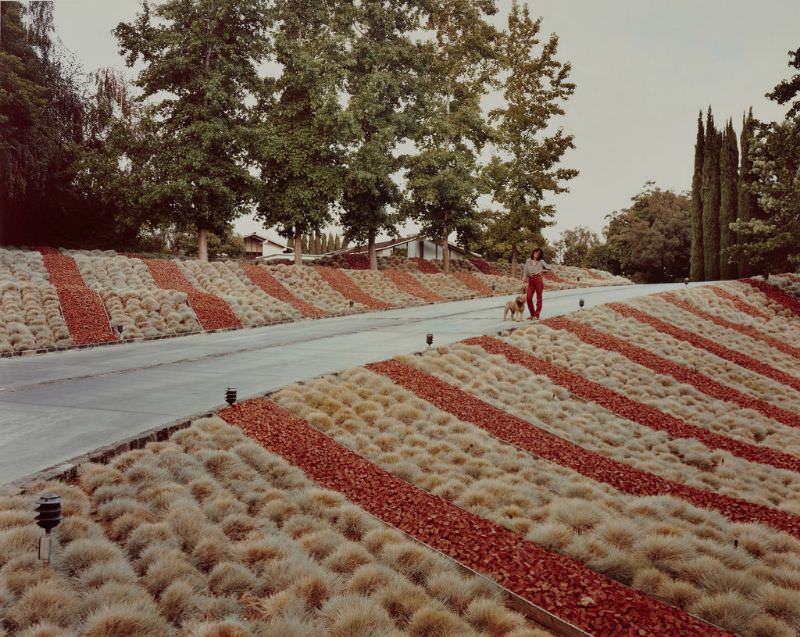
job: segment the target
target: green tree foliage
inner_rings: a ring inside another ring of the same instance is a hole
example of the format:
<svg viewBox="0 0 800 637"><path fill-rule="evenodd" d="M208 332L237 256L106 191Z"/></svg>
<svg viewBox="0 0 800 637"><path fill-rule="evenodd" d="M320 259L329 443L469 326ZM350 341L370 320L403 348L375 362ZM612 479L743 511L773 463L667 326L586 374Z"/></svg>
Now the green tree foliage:
<svg viewBox="0 0 800 637"><path fill-rule="evenodd" d="M600 239L597 234L584 226L578 226L578 227L564 231L555 246L557 258L561 264L570 266L585 267L591 267L589 264L589 257L593 249L597 247L600 243Z"/></svg>
<svg viewBox="0 0 800 637"><path fill-rule="evenodd" d="M396 235L396 225L400 218L397 210L402 200L402 191L393 176L402 166L396 150L399 143L412 135L417 119L425 47L414 41L413 34L421 28L420 3L415 0L388 0L384 2L365 2L354 5L351 29L351 45L346 67L346 88L349 99L346 112L353 128L353 138L349 146L345 162L340 222L350 237L359 243L366 241L371 269L377 270L376 237L381 231Z"/></svg>
<svg viewBox="0 0 800 637"><path fill-rule="evenodd" d="M612 272L619 273L641 282L665 282L683 279L689 275L689 263L687 257L691 244L690 218L691 214L691 200L689 196L658 188L648 183L643 191L634 197L630 207L612 214L605 230L606 246L605 255L597 250L592 256L596 260L602 257ZM593 267L597 267L595 260Z"/></svg>
<svg viewBox="0 0 800 637"><path fill-rule="evenodd" d="M150 146L150 164L155 167L155 179L148 184L146 204L165 211L171 222L197 229L199 258L206 258L206 236L209 231L222 235L233 220L245 211L252 199L254 181L247 167L246 144L250 130L250 114L246 105L259 81L258 67L268 52L266 0L167 0L151 10L146 2L133 22L119 24L114 30L129 67L140 61L144 65L135 82L142 91L140 99L152 104L154 141Z"/></svg>
<svg viewBox="0 0 800 637"><path fill-rule="evenodd" d="M497 122L496 146L500 154L494 156L483 173L499 210L490 219L492 235L506 235L511 247L512 274L516 267L517 258L522 246L540 242L542 229L551 224L549 220L555 213L555 205L543 202L545 195L567 192L564 183L578 174L577 170L560 167L560 161L567 150L574 147L573 136L564 133L562 129L552 130L552 118L564 114L563 104L574 92L575 84L568 81L571 65L557 61L558 37L553 33L546 40L541 37L541 18L532 20L526 3L521 7L514 1L508 20L508 31L501 40L499 59L502 69L508 73L503 90L504 107L491 112L490 117Z"/></svg>
<svg viewBox="0 0 800 637"><path fill-rule="evenodd" d="M738 195L738 167L739 161L737 140L732 121L729 120L724 130L720 155L720 216L719 220L720 230L720 278L725 279L737 278L738 270L736 263L731 261L732 254L731 249L736 241L735 233L731 230L731 226L737 219Z"/></svg>
<svg viewBox="0 0 800 637"><path fill-rule="evenodd" d="M329 223L333 206L341 196L342 169L345 158L345 144L351 133L340 98L344 81L348 18L347 3L339 0L274 0L274 59L281 67L278 77L265 79L259 94L257 131L253 140L253 149L258 165L260 181L257 213L266 226L275 226L281 236L294 239L295 264L301 264L303 234L320 230Z"/></svg>
<svg viewBox="0 0 800 637"><path fill-rule="evenodd" d="M757 198L753 191L754 185L754 176L752 170L752 162L750 158L750 149L755 133L755 123L751 107L747 114L743 116L742 127L740 135L740 165L738 191L737 221L745 222L762 217L758 204ZM752 272L749 262L740 256L737 260L738 277L751 276Z"/></svg>
<svg viewBox="0 0 800 637"><path fill-rule="evenodd" d="M129 246L135 241L138 229L134 224L126 224L118 209L106 206L94 189L77 184L78 163L85 146L98 136L97 125L103 121L102 110L108 105L107 96L88 83L84 73L58 45L53 30L53 2L1 2L0 11L0 243L61 245L71 247Z"/></svg>
<svg viewBox="0 0 800 637"><path fill-rule="evenodd" d="M781 105L787 104L793 101L786 115L786 119L792 119L800 115L800 72L798 72L791 77L782 81L769 93L765 96ZM800 71L800 47L793 51L788 52L789 59L788 66L796 70Z"/></svg>
<svg viewBox="0 0 800 637"><path fill-rule="evenodd" d="M749 170L741 172L747 211L733 227L739 239L733 257L746 263L752 272L779 272L798 268L800 264L800 100L796 100L790 107L784 121L759 125L749 115L748 135L755 134L749 137L746 152L743 144L742 156L750 162ZM800 75L796 75L781 82L766 96L780 104L788 104L800 94ZM800 50L790 53L790 67L800 70ZM753 206L753 195L757 200L758 206Z"/></svg>
<svg viewBox="0 0 800 637"><path fill-rule="evenodd" d="M705 142L702 111L698 114L697 129L697 135L695 147L694 166L691 189L692 195L691 232L690 276L693 281L701 281L704 277L703 236L703 195L702 191Z"/></svg>
<svg viewBox="0 0 800 637"><path fill-rule="evenodd" d="M702 191L703 197L703 248L704 266L703 271L705 280L719 280L719 264L720 260L719 249L720 173L719 173L721 142L720 132L715 128L713 116L709 107L705 132L705 138Z"/></svg>
<svg viewBox="0 0 800 637"><path fill-rule="evenodd" d="M473 233L477 202L481 186L477 157L492 133L481 111L480 100L486 92L494 70L496 30L484 19L496 11L491 0L434 0L426 5L425 27L434 34L429 44L424 91L425 104L412 137L418 152L405 158L408 197L404 211L420 224L422 234L442 243L444 271L449 271L448 236L454 231L459 235Z"/></svg>
<svg viewBox="0 0 800 637"><path fill-rule="evenodd" d="M243 257L245 248L244 243L244 238L228 228L222 236L212 233L208 233L208 258L230 258L234 259ZM198 248L196 236L193 232L181 231L175 238L174 251L181 255L186 256L196 257Z"/></svg>

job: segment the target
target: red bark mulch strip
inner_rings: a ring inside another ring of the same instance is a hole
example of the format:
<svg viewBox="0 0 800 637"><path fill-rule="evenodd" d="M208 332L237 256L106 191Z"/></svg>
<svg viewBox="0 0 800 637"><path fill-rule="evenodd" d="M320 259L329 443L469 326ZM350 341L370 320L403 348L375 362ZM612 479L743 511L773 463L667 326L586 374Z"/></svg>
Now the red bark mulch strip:
<svg viewBox="0 0 800 637"><path fill-rule="evenodd" d="M792 356L800 358L800 349L782 341L749 325L740 324L709 313L676 296L674 293L665 293L660 297L679 308L700 318L713 323L719 326L738 332L755 340L761 341L782 352Z"/></svg>
<svg viewBox="0 0 800 637"><path fill-rule="evenodd" d="M484 274L491 275L497 275L498 271L488 262L483 259L477 258L468 259L478 270Z"/></svg>
<svg viewBox="0 0 800 637"><path fill-rule="evenodd" d="M325 266L314 266L314 270L320 274L332 288L346 298L353 301L364 305L371 309L379 310L392 308L393 306L369 295L359 288L351 278L337 269Z"/></svg>
<svg viewBox="0 0 800 637"><path fill-rule="evenodd" d="M597 280L606 280L605 278L590 269L586 269L585 271L589 277L593 278Z"/></svg>
<svg viewBox="0 0 800 637"><path fill-rule="evenodd" d="M301 469L324 488L335 490L377 517L472 569L488 575L507 589L597 637L636 635L647 637L716 637L731 634L592 571L574 560L547 550L503 527L457 507L390 474L336 442L266 399L254 399L237 404L218 413L224 420L239 427L266 449L281 456Z"/></svg>
<svg viewBox="0 0 800 637"><path fill-rule="evenodd" d="M429 260L424 259L417 257L412 257L408 259L408 260L416 264L419 272L430 274L435 274L443 272L436 263Z"/></svg>
<svg viewBox="0 0 800 637"><path fill-rule="evenodd" d="M197 290L188 280L173 261L161 259L141 259L147 266L157 285L162 288L176 290L187 294L189 305L195 313L200 324L204 330L236 328L241 327L240 322L228 304L220 297Z"/></svg>
<svg viewBox="0 0 800 637"><path fill-rule="evenodd" d="M750 278L740 280L759 290L770 299L782 305L792 311L795 315L800 316L800 300L799 300L767 282Z"/></svg>
<svg viewBox="0 0 800 637"><path fill-rule="evenodd" d="M672 438L696 439L709 448L723 450L746 460L800 473L800 458L787 453L730 438L684 421L654 407L634 400L627 396L581 376L563 367L556 365L501 340L490 337L477 337L462 341L467 344L480 346L489 353L502 355L510 362L527 368L537 374L545 375L553 382L565 388L578 398L593 402L623 418L655 430L667 432Z"/></svg>
<svg viewBox="0 0 800 637"><path fill-rule="evenodd" d="M726 347L714 341L666 322L631 306L619 303L610 303L606 306L623 316L634 319L676 339L687 342L698 349L702 349L742 367L787 385L800 392L800 379L744 354Z"/></svg>
<svg viewBox="0 0 800 637"><path fill-rule="evenodd" d="M455 271L451 274L465 286L483 296L492 296L493 292L491 288L482 282L469 272Z"/></svg>
<svg viewBox="0 0 800 637"><path fill-rule="evenodd" d="M550 328L569 331L586 343L605 350L621 354L634 362L650 369L657 373L669 375L681 382L691 385L701 392L720 400L733 403L740 407L753 409L772 419L792 427L800 427L800 415L783 409L764 401L744 394L686 366L665 359L647 350L580 323L561 317L554 317L540 322Z"/></svg>
<svg viewBox="0 0 800 637"><path fill-rule="evenodd" d="M770 316L756 307L744 301L736 295L722 288L713 285L704 287L705 290L709 290L721 298L729 301L740 311L750 316L767 321L771 320Z"/></svg>
<svg viewBox="0 0 800 637"><path fill-rule="evenodd" d="M75 344L80 345L117 341L111 328L105 307L99 294L85 285L74 258L63 254L53 248L37 248L43 256L43 261L51 284L56 288L61 308L70 336Z"/></svg>
<svg viewBox="0 0 800 637"><path fill-rule="evenodd" d="M568 285L572 285L572 282L562 278L555 274L554 273L545 271L543 274L543 278L545 282L549 281L555 283L565 284Z"/></svg>
<svg viewBox="0 0 800 637"><path fill-rule="evenodd" d="M296 296L265 269L256 265L243 263L241 266L243 271L250 281L252 282L268 295L279 300L289 304L300 312L303 317L312 317L317 318L326 316L325 312L304 301Z"/></svg>
<svg viewBox="0 0 800 637"><path fill-rule="evenodd" d="M591 479L611 486L624 493L636 496L668 495L681 499L698 507L719 512L733 522L744 523L762 523L800 538L800 516L743 500L681 484L635 468L585 449L491 405L464 391L436 377L397 361L389 360L364 366L371 370L389 377L395 383L463 421L472 423L497 438L544 459L573 470Z"/></svg>
<svg viewBox="0 0 800 637"><path fill-rule="evenodd" d="M406 293L431 303L445 301L445 298L426 289L414 276L407 272L398 270L388 269L381 272L388 278L399 288Z"/></svg>

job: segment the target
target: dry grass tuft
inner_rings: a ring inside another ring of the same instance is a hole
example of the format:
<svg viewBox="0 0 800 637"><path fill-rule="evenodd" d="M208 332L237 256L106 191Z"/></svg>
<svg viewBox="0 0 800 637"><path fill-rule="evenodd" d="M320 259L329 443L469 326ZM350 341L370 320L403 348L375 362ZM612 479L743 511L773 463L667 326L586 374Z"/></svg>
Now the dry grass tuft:
<svg viewBox="0 0 800 637"><path fill-rule="evenodd" d="M253 634L246 626L239 622L230 620L218 622L206 622L192 627L191 632L191 637L253 637Z"/></svg>
<svg viewBox="0 0 800 637"><path fill-rule="evenodd" d="M757 606L741 595L732 590L703 598L690 607L689 611L701 616L709 621L732 631L737 631L754 619L757 612Z"/></svg>
<svg viewBox="0 0 800 637"><path fill-rule="evenodd" d="M209 599L201 587L183 580L179 580L170 584L162 593L158 601L159 609L165 618L176 626L188 621L202 612L209 604Z"/></svg>
<svg viewBox="0 0 800 637"><path fill-rule="evenodd" d="M90 566L123 560L123 554L118 546L104 539L94 538L77 539L70 543L62 552L60 556L60 563L70 575L79 575Z"/></svg>
<svg viewBox="0 0 800 637"><path fill-rule="evenodd" d="M26 554L10 559L0 570L0 581L10 593L17 597L23 594L28 588L56 577L52 569L46 567L36 554Z"/></svg>
<svg viewBox="0 0 800 637"><path fill-rule="evenodd" d="M70 627L75 617L80 611L80 604L78 598L67 590L64 582L54 578L40 583L27 589L20 598L17 604L12 607L8 616L19 629L24 629L40 622L47 622L65 628Z"/></svg>
<svg viewBox="0 0 800 637"><path fill-rule="evenodd" d="M169 627L161 617L150 610L136 605L124 604L117 604L98 609L87 618L83 631L84 637L169 637L170 633Z"/></svg>
<svg viewBox="0 0 800 637"><path fill-rule="evenodd" d="M238 563L230 562L221 562L215 566L209 574L208 579L209 588L217 595L232 595L241 594L248 590L257 588L258 584L258 579L246 568Z"/></svg>
<svg viewBox="0 0 800 637"><path fill-rule="evenodd" d="M391 618L379 604L371 599L355 595L346 595L337 598L324 605L321 611L321 618L326 627L326 633L331 637L380 637L394 633L394 625Z"/></svg>
<svg viewBox="0 0 800 637"><path fill-rule="evenodd" d="M467 635L471 633L470 626L445 609L432 606L425 606L412 616L407 628L407 633L413 637L449 637L459 635Z"/></svg>
<svg viewBox="0 0 800 637"><path fill-rule="evenodd" d="M470 603L465 614L465 618L475 629L492 637L502 637L507 633L514 629L524 625L522 618L490 600L476 599Z"/></svg>
<svg viewBox="0 0 800 637"><path fill-rule="evenodd" d="M38 549L38 544L41 533L37 527L29 526L23 527L16 527L0 532L0 568L4 565L12 558L25 553L35 553Z"/></svg>
<svg viewBox="0 0 800 637"><path fill-rule="evenodd" d="M41 622L32 626L17 634L18 637L75 637L76 633L70 630L65 630L63 627L52 624L48 622Z"/></svg>

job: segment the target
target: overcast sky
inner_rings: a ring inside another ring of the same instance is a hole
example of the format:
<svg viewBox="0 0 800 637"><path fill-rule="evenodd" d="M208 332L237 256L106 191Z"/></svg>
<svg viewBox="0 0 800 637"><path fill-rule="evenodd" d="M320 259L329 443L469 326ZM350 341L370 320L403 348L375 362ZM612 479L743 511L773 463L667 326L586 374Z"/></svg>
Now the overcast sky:
<svg viewBox="0 0 800 637"><path fill-rule="evenodd" d="M580 169L580 175L570 183L570 192L557 197L557 224L545 233L553 240L565 229L581 224L599 232L605 224L604 215L628 205L630 199L650 179L663 188L686 190L690 185L697 110L711 105L718 123L732 116L738 133L742 112L752 104L757 117L770 120L782 117L785 111L764 98L764 93L789 74L787 52L800 46L800 2L794 0L542 0L528 3L534 16L543 16L543 32L555 32L560 36L559 57L572 63L577 92L567 104L562 127L575 135L576 149L565 156L564 165ZM119 22L132 19L139 6L138 0L56 0L55 26L64 44L89 71L102 66L125 67L110 30ZM263 231L255 221L242 220L236 224L239 232ZM503 24L512 1L499 0L498 26Z"/></svg>

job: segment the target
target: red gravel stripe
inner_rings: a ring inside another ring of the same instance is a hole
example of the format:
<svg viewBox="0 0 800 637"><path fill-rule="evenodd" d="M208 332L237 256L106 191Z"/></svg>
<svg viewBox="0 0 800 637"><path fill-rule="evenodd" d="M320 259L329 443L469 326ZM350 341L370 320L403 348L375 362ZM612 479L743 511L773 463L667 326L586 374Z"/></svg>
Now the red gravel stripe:
<svg viewBox="0 0 800 637"><path fill-rule="evenodd" d="M359 288L352 279L348 277L337 269L326 266L314 266L314 268L328 283L332 288L346 298L364 305L371 309L391 309L393 306L369 295Z"/></svg>
<svg viewBox="0 0 800 637"><path fill-rule="evenodd" d="M795 315L800 316L800 301L794 297L784 292L778 288L764 281L749 278L740 280L748 284L762 292L765 296L791 310Z"/></svg>
<svg viewBox="0 0 800 637"><path fill-rule="evenodd" d="M451 274L468 288L484 296L491 296L493 293L491 288L483 283L470 273L461 271L455 271Z"/></svg>
<svg viewBox="0 0 800 637"><path fill-rule="evenodd" d="M753 305L742 300L741 298L725 289L712 285L703 287L705 290L709 290L721 298L729 301L740 311L750 316L768 321L772 318L766 313L763 312Z"/></svg>
<svg viewBox="0 0 800 637"><path fill-rule="evenodd" d="M794 347L759 330L749 325L739 324L709 313L676 296L674 293L665 293L659 297L679 308L700 318L725 328L736 331L753 339L761 341L782 352L795 357L800 357L800 348Z"/></svg>
<svg viewBox="0 0 800 637"><path fill-rule="evenodd" d="M163 289L171 289L186 293L188 297L188 302L204 330L225 329L242 327L240 322L228 304L220 297L197 290L189 281L173 261L161 259L141 259L147 266L157 285Z"/></svg>
<svg viewBox="0 0 800 637"><path fill-rule="evenodd" d="M764 401L744 394L688 367L665 359L649 351L580 323L561 317L555 317L541 322L546 326L571 332L590 345L623 355L631 360L660 374L672 375L676 380L693 386L701 392L718 399L736 404L741 407L753 409L772 419L792 427L800 427L800 415L788 411Z"/></svg>
<svg viewBox="0 0 800 637"><path fill-rule="evenodd" d="M248 279L268 295L289 304L300 312L303 317L311 317L318 318L327 315L322 309L317 308L297 297L266 270L258 266L242 263L241 267Z"/></svg>
<svg viewBox="0 0 800 637"><path fill-rule="evenodd" d="M744 354L731 349L704 337L675 326L631 306L619 303L610 303L606 306L623 316L634 319L676 339L686 342L699 349L703 349L721 358L762 375L787 385L800 392L800 379L794 377L769 365Z"/></svg>
<svg viewBox="0 0 800 637"><path fill-rule="evenodd" d="M368 369L386 375L395 383L463 421L472 423L499 439L544 459L571 469L589 478L609 485L625 493L636 496L671 495L701 508L719 512L735 523L762 523L800 538L800 517L772 508L678 483L638 469L580 447L530 423L499 409L436 377L397 361L390 360L366 365Z"/></svg>
<svg viewBox="0 0 800 637"><path fill-rule="evenodd" d="M431 303L445 301L445 298L428 290L413 276L409 272L397 270L390 269L381 271L386 276L399 288L406 293Z"/></svg>
<svg viewBox="0 0 800 637"><path fill-rule="evenodd" d="M586 272L590 277L599 280L606 280L605 278L600 275L594 272L590 269L587 269Z"/></svg>
<svg viewBox="0 0 800 637"><path fill-rule="evenodd" d="M116 341L116 337L111 329L107 312L99 294L85 285L74 258L63 254L52 248L39 248L50 282L56 289L59 299L61 310L71 338L75 344L80 345Z"/></svg>
<svg viewBox="0 0 800 637"><path fill-rule="evenodd" d="M490 353L502 355L510 362L527 368L537 374L545 375L553 382L565 388L578 398L593 402L623 418L655 430L667 432L672 438L696 439L709 448L723 450L746 460L800 473L800 459L792 455L727 437L686 422L647 404L636 401L627 396L581 376L565 368L554 364L493 337L477 337L464 340L465 344L478 345Z"/></svg>
<svg viewBox="0 0 800 637"><path fill-rule="evenodd" d="M407 259L416 264L419 272L430 274L435 274L443 272L436 263L429 260L423 259L419 257L414 257Z"/></svg>
<svg viewBox="0 0 800 637"><path fill-rule="evenodd" d="M497 275L498 273L496 269L488 262L486 260L478 258L468 259L478 270L484 274L493 275Z"/></svg>
<svg viewBox="0 0 800 637"><path fill-rule="evenodd" d="M281 456L299 468L323 487L337 491L375 516L472 569L488 575L507 589L597 637L617 637L639 635L643 637L715 637L731 634L592 571L578 562L540 547L503 527L457 507L392 475L351 451L266 399L254 399L237 404L218 413L230 424L238 426L266 449Z"/></svg>
<svg viewBox="0 0 800 637"><path fill-rule="evenodd" d="M549 281L554 283L558 283L567 285L571 285L572 283L553 273L545 271L543 274L543 277L545 282Z"/></svg>

